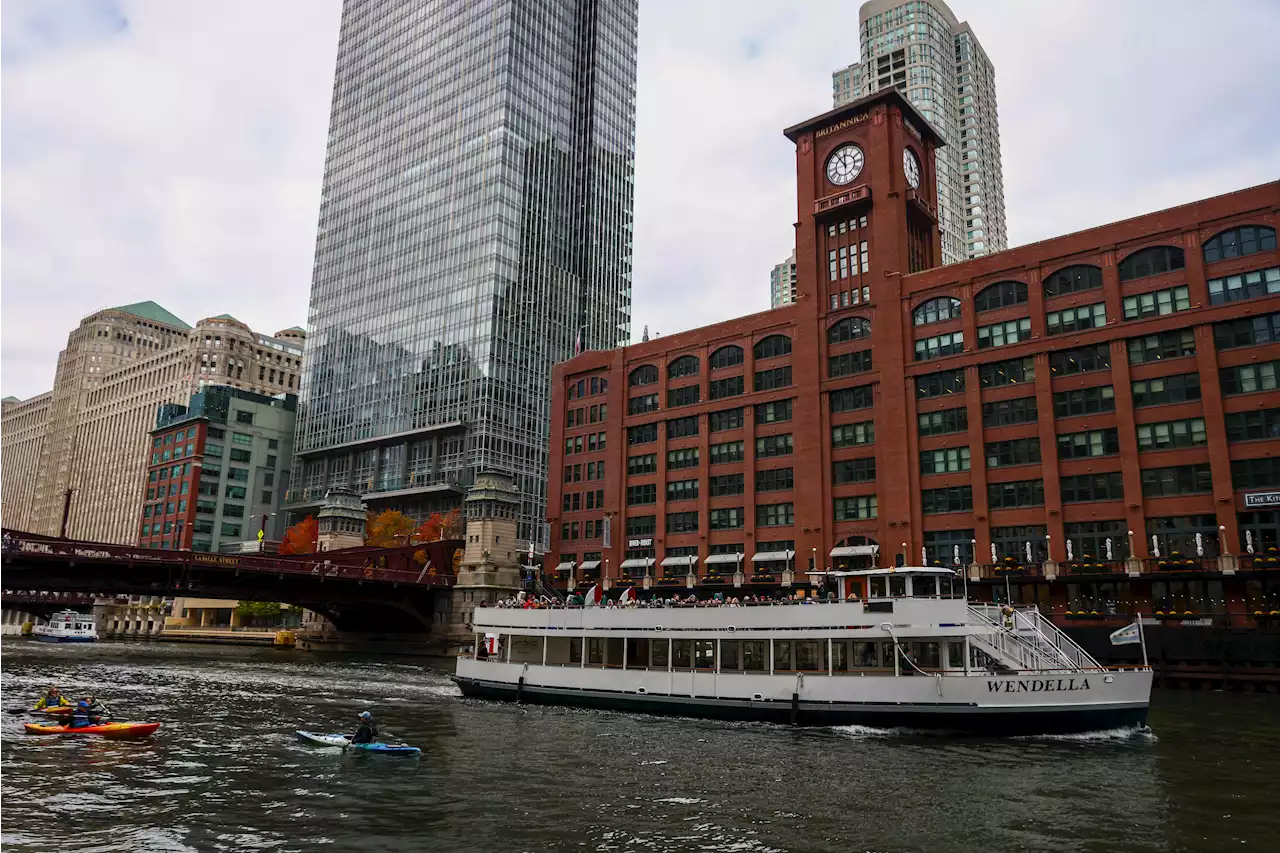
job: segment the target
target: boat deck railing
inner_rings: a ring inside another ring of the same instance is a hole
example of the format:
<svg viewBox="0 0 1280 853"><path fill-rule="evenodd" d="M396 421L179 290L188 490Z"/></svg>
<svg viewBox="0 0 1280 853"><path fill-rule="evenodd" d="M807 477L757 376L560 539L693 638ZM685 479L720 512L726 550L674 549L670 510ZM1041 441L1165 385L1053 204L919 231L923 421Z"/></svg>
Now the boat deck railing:
<svg viewBox="0 0 1280 853"><path fill-rule="evenodd" d="M1101 670L1101 665L1064 632L1043 616L1034 606L1019 608L1007 608L996 605L970 604L968 609L975 622L988 629L978 635L980 642L988 643L1004 660L1020 669L1050 670Z"/></svg>

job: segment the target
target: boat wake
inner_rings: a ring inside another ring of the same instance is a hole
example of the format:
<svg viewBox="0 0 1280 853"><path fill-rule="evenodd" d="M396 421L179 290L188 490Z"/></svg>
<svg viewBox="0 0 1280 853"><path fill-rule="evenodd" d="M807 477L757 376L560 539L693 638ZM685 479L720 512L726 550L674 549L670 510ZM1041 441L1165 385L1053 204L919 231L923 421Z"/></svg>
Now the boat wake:
<svg viewBox="0 0 1280 853"><path fill-rule="evenodd" d="M1149 726L1134 727L1134 726L1067 734L1051 734L1019 736L1012 739L1019 740L1044 740L1086 743L1093 743L1138 741L1155 742L1158 738Z"/></svg>

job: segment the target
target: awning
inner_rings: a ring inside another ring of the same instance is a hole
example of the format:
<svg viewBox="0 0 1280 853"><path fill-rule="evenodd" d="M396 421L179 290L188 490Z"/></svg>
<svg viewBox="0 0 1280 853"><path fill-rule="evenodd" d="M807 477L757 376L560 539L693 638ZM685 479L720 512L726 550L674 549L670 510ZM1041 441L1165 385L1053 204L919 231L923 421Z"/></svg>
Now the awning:
<svg viewBox="0 0 1280 853"><path fill-rule="evenodd" d="M689 566L696 565L698 561L697 556L670 556L663 559L660 564L662 567L681 566Z"/></svg>
<svg viewBox="0 0 1280 853"><path fill-rule="evenodd" d="M733 553L729 554L711 554L704 562L707 564L736 564L745 559L745 555L741 553Z"/></svg>
<svg viewBox="0 0 1280 853"><path fill-rule="evenodd" d="M830 557L876 556L879 550L879 545L857 545L855 546L842 546L833 548L830 552Z"/></svg>
<svg viewBox="0 0 1280 853"><path fill-rule="evenodd" d="M656 561L653 557L629 559L619 564L619 569L627 569L652 567Z"/></svg>
<svg viewBox="0 0 1280 853"><path fill-rule="evenodd" d="M554 570L557 571L569 571L575 568L575 563L572 561L568 561L566 562L562 562L557 565Z"/></svg>
<svg viewBox="0 0 1280 853"><path fill-rule="evenodd" d="M601 560L591 560L589 561L585 561L579 564L579 568L584 570L597 569L601 564Z"/></svg>
<svg viewBox="0 0 1280 853"><path fill-rule="evenodd" d="M775 562L780 562L792 559L796 555L794 551L788 550L786 551L758 552L752 556L752 563Z"/></svg>

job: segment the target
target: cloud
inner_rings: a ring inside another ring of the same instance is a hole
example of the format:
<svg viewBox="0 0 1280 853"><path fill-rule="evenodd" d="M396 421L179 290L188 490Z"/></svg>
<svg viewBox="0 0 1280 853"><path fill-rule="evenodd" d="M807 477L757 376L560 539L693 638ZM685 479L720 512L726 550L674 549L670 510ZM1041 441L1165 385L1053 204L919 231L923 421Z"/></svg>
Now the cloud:
<svg viewBox="0 0 1280 853"><path fill-rule="evenodd" d="M8 0L3 5L3 171L0 389L24 397L50 388L58 350L79 318L102 307L153 298L189 321L226 311L267 332L306 321L340 7L337 0L228 0L214 5L158 0L84 3ZM1239 0L1209 15L1198 0L1098 0L1029 6L1020 0L956 1L952 9L971 25L996 66L1009 237L1017 245L1272 180L1280 174L1280 79L1273 61L1280 6L1267 0ZM781 129L831 107L831 71L858 59L858 4L823 0L802 3L641 0L633 327L667 334L768 308L768 272L791 252L796 208L792 149Z"/></svg>

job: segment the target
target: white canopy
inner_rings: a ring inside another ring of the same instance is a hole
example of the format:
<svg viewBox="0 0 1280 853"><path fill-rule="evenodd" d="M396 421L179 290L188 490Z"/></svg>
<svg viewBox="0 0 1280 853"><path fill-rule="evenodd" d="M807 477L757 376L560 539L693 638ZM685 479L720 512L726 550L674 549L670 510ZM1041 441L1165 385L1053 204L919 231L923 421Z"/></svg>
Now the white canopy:
<svg viewBox="0 0 1280 853"><path fill-rule="evenodd" d="M584 561L578 565L580 569L588 570L598 568L601 564L601 560L592 560L588 561Z"/></svg>
<svg viewBox="0 0 1280 853"><path fill-rule="evenodd" d="M752 557L752 563L787 561L794 557L795 552L790 550L785 551L757 552Z"/></svg>
<svg viewBox="0 0 1280 853"><path fill-rule="evenodd" d="M624 560L619 566L620 569L628 569L646 567L650 567L654 565L656 561L652 556L647 558L640 558Z"/></svg>
<svg viewBox="0 0 1280 853"><path fill-rule="evenodd" d="M571 570L575 567L575 563L572 561L560 562L555 568L555 571L564 571Z"/></svg>
<svg viewBox="0 0 1280 853"><path fill-rule="evenodd" d="M741 553L730 553L728 554L713 554L708 556L703 562L707 564L736 564L745 559L745 554Z"/></svg>
<svg viewBox="0 0 1280 853"><path fill-rule="evenodd" d="M830 552L831 557L876 556L879 550L879 545L856 545L854 546L842 546L834 547Z"/></svg>
<svg viewBox="0 0 1280 853"><path fill-rule="evenodd" d="M695 555L688 556L670 556L666 557L661 561L660 565L664 567L677 566L693 566L699 561Z"/></svg>

